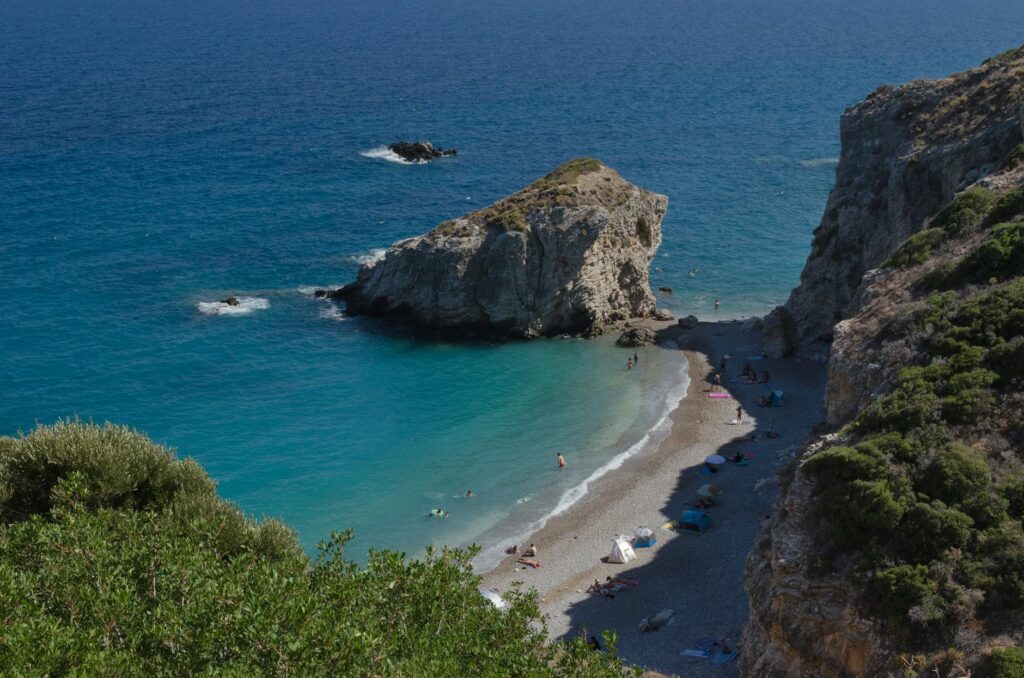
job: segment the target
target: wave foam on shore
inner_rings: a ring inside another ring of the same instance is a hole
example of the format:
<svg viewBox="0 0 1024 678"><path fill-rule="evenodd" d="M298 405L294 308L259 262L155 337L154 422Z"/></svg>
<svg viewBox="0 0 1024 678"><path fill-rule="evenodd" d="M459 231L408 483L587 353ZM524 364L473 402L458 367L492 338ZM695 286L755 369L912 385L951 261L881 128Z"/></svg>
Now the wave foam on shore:
<svg viewBox="0 0 1024 678"><path fill-rule="evenodd" d="M671 431L672 423L670 416L685 396L690 384L688 372L689 364L687 360L681 357L681 365L678 379L665 395L661 412L657 420L639 440L595 470L577 485L564 491L552 510L505 540L483 549L473 562L474 569L478 574L486 572L497 566L506 556L505 549L508 544L518 544L527 541L531 536L545 527L549 520L564 513L587 495L591 484L611 472L620 468L627 460L646 449L656 449ZM678 351L679 347L675 342L667 341L661 344L663 348Z"/></svg>

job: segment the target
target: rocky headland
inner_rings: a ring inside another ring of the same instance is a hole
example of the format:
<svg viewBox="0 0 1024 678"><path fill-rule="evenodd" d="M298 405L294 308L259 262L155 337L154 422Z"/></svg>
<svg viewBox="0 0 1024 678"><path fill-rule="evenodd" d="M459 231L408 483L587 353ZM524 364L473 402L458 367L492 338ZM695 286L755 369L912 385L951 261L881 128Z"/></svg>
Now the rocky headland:
<svg viewBox="0 0 1024 678"><path fill-rule="evenodd" d="M751 677L1020 675L995 670L1024 657L1024 453L1024 47L989 59L982 66L944 79L881 87L841 117L842 151L834 187L798 288L765 322L768 354L800 353L828 359L825 431L807 443L783 473L781 497L749 557L746 579L751 617L742 643L742 674Z"/></svg>
<svg viewBox="0 0 1024 678"><path fill-rule="evenodd" d="M667 208L667 197L638 188L595 159L578 159L566 163L524 189L482 210L442 223L424 235L401 240L389 247L381 260L361 266L355 282L336 290L326 290L319 293L346 302L347 313L399 317L433 330L523 338L566 334L595 336L628 319L653 317L656 303L649 285L648 268L661 241L661 222Z"/></svg>

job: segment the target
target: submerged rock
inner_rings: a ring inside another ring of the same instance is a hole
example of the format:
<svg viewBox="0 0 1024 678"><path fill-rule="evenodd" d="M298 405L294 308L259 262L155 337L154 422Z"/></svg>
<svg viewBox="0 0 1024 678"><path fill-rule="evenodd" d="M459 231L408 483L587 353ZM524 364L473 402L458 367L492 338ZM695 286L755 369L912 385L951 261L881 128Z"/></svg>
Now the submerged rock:
<svg viewBox="0 0 1024 678"><path fill-rule="evenodd" d="M409 142L405 141L402 141L389 145L389 149L408 162L425 162L434 159L447 156L453 156L457 154L457 149L442 149L433 147L432 143L428 141Z"/></svg>
<svg viewBox="0 0 1024 678"><path fill-rule="evenodd" d="M579 159L566 163L521 191L482 210L440 224L425 235L404 239L389 247L382 260L362 265L355 282L325 295L346 301L348 313L404 317L424 327L524 338L563 334L591 336L605 332L612 324L631 318L651 317L656 305L649 284L648 267L661 241L661 221L667 209L667 198L638 188L595 159Z"/></svg>
<svg viewBox="0 0 1024 678"><path fill-rule="evenodd" d="M657 336L652 329L645 327L629 328L623 331L616 341L617 345L628 347L636 347L654 344Z"/></svg>

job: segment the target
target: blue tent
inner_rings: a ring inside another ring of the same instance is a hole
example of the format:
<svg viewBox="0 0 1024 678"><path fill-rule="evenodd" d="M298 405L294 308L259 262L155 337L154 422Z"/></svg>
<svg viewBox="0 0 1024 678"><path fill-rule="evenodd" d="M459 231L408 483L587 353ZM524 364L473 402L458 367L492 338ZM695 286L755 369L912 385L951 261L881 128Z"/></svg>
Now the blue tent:
<svg viewBox="0 0 1024 678"><path fill-rule="evenodd" d="M784 396L784 392L781 390L773 390L767 393L766 393L761 396L761 404L766 407L781 407L785 405Z"/></svg>
<svg viewBox="0 0 1024 678"><path fill-rule="evenodd" d="M701 533L707 530L712 524L709 516L702 512L697 510L685 510L679 522L680 529L687 531Z"/></svg>

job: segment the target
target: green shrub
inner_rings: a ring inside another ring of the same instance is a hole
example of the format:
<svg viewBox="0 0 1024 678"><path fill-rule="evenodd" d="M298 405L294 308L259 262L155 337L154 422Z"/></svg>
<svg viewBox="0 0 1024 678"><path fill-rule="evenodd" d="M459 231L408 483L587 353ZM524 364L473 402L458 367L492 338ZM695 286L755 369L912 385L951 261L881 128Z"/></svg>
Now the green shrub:
<svg viewBox="0 0 1024 678"><path fill-rule="evenodd" d="M510 606L501 612L481 596L469 561L476 551L430 550L424 560L406 560L402 554L375 550L362 570L341 557L350 534L332 534L313 562L302 553L292 532L276 522L256 523L214 494L212 482L195 462L176 460L171 452L125 428L66 422L39 428L23 439L0 439L0 482L4 519L0 526L0 664L5 675L114 675L118 676L261 675L456 676L460 675L619 676L626 671L613 652L596 654L577 641L570 645L547 642L535 593L502 592Z"/></svg>
<svg viewBox="0 0 1024 678"><path fill-rule="evenodd" d="M991 191L979 186L974 186L959 194L938 213L931 223L932 229L942 229L950 235L957 235L977 225L993 207L996 203L996 196Z"/></svg>
<svg viewBox="0 0 1024 678"><path fill-rule="evenodd" d="M951 506L958 505L973 494L984 493L991 484L991 474L988 466L982 457L961 444L953 443L941 450L924 470L915 485L915 489L926 494L929 498L940 500Z"/></svg>
<svg viewBox="0 0 1024 678"><path fill-rule="evenodd" d="M991 212L990 217L994 222L1001 222L1010 221L1019 216L1024 215L1024 187L1018 187L999 198Z"/></svg>
<svg viewBox="0 0 1024 678"><path fill-rule="evenodd" d="M986 659L983 678L1024 678L1024 648L1018 647L1007 647L992 650Z"/></svg>
<svg viewBox="0 0 1024 678"><path fill-rule="evenodd" d="M882 265L883 267L900 268L922 264L930 258L934 250L945 241L947 234L943 228L929 228L915 234L909 238L893 252Z"/></svg>
<svg viewBox="0 0 1024 678"><path fill-rule="evenodd" d="M919 604L932 594L934 586L930 578L928 568L923 565L900 565L876 571L871 579L869 590L870 598L882 618L897 628L905 627L908 623L908 614L911 609Z"/></svg>
<svg viewBox="0 0 1024 678"><path fill-rule="evenodd" d="M984 282L992 278L1004 280L1024 274L1024 222L996 224L986 239L964 259L958 268L957 274L960 278L973 282Z"/></svg>
<svg viewBox="0 0 1024 678"><path fill-rule="evenodd" d="M833 536L841 549L853 549L863 544L863 540L871 535L883 536L897 526L906 507L909 488L888 478L885 463L870 446L864 445L855 448L839 446L818 453L805 462L804 468L816 477L819 514L830 522Z"/></svg>
<svg viewBox="0 0 1024 678"><path fill-rule="evenodd" d="M899 532L907 559L912 562L925 563L939 559L947 550L964 546L969 538L973 521L967 515L940 502L936 501L931 503L917 503L905 513L899 526Z"/></svg>
<svg viewBox="0 0 1024 678"><path fill-rule="evenodd" d="M1007 500L1008 506L1008 512L1016 519L1024 518L1024 474L1018 473L1003 481L1000 485L999 490L1003 497Z"/></svg>

